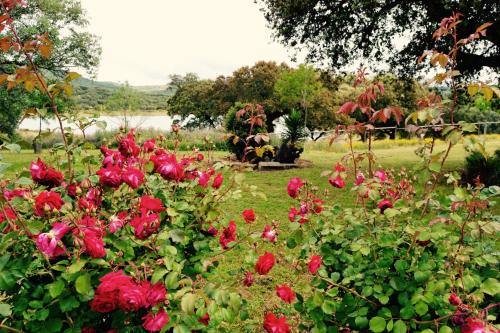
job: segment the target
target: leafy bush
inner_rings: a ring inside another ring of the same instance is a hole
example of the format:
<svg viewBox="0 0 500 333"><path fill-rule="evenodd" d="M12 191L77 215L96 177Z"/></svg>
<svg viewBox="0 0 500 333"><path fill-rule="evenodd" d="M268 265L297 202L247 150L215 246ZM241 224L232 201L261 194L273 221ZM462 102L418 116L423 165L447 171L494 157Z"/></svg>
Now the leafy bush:
<svg viewBox="0 0 500 333"><path fill-rule="evenodd" d="M227 112L225 123L225 127L229 134L227 137L227 144L229 148L235 155L239 161L247 161L253 163L257 163L261 160L267 158L272 158L274 155L274 148L268 145L269 139L266 129L266 116L262 106L258 104L248 104L237 103Z"/></svg>
<svg viewBox="0 0 500 333"><path fill-rule="evenodd" d="M300 259L296 275L313 275L310 289L303 294L297 294L293 309L301 314L300 330L314 332L421 332L453 332L452 326L463 326L462 322L477 321L479 327L484 327L485 309L497 302L500 289L496 271L497 259L489 250L495 247L497 233L494 220L485 207L492 204L491 198L500 194L499 187L468 192L459 187L455 188L454 194L440 200L433 208L434 213L418 218L419 202L413 198L414 190L406 174L400 172L401 178L396 178L379 169L375 177L366 179L360 173L353 184L352 192L363 205L349 210L334 203L319 214L313 206L323 198L311 195L312 185L305 182L291 194L300 204L300 209L292 208L290 212L291 226L294 231L287 242L289 248L299 247ZM342 166L338 164L329 181L334 187L343 188L346 175ZM460 300L460 305L451 301L455 296ZM497 310L490 310L489 315L494 316ZM288 187L294 187L292 179Z"/></svg>
<svg viewBox="0 0 500 333"><path fill-rule="evenodd" d="M114 329L124 332L135 332L143 328L149 331L172 328L178 331L219 327L222 320L230 321L236 317L243 303L240 296L205 281L217 265L218 240L214 237L220 228L222 233L226 224L219 216L217 205L231 193L230 188L220 189L224 178L212 168L207 169L202 165L203 155L198 153L178 159L175 152L170 153L154 140L147 140L142 147L137 145L133 133L119 137L118 151L103 147L101 165L99 171L88 173L64 174L40 160L31 162L30 177L2 183L0 202L0 248L2 248L0 289L3 295L1 306L4 323L15 329L26 331L57 332L104 332ZM91 171L93 160L86 160Z"/></svg>
<svg viewBox="0 0 500 333"><path fill-rule="evenodd" d="M472 152L466 159L462 179L466 183L472 184L476 183L478 176L481 183L485 184L487 186L500 185L500 150L496 150L495 153L487 158L484 155L477 151Z"/></svg>

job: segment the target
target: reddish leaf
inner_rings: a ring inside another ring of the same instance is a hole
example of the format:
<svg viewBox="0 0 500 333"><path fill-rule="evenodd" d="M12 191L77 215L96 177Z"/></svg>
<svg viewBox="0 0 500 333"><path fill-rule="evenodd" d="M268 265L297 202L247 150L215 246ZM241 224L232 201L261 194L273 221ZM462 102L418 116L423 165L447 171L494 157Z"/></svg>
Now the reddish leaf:
<svg viewBox="0 0 500 333"><path fill-rule="evenodd" d="M344 103L336 113L339 114L343 114L348 115L355 111L358 106L357 104L351 101Z"/></svg>

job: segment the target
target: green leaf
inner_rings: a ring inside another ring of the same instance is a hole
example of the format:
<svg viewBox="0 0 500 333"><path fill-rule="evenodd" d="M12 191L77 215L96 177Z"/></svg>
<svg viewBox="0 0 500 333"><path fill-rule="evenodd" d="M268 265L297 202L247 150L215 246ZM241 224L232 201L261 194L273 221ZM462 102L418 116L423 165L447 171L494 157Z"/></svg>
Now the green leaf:
<svg viewBox="0 0 500 333"><path fill-rule="evenodd" d="M400 310L400 314L402 318L407 320L413 318L415 312L412 306L410 305L408 305L406 306Z"/></svg>
<svg viewBox="0 0 500 333"><path fill-rule="evenodd" d="M86 274L81 275L76 279L75 283L75 287L78 293L82 294L83 295L87 295L92 289L90 276L88 273L84 273Z"/></svg>
<svg viewBox="0 0 500 333"><path fill-rule="evenodd" d="M69 297L61 299L59 303L60 308L62 312L67 312L72 310L73 309L78 308L79 304L80 304L78 300L73 296L69 296Z"/></svg>
<svg viewBox="0 0 500 333"><path fill-rule="evenodd" d="M369 322L369 326L371 331L376 333L378 332L382 332L385 330L386 324L385 319L384 319L380 317L373 317Z"/></svg>
<svg viewBox="0 0 500 333"><path fill-rule="evenodd" d="M155 270L152 276L151 283L154 284L161 280L163 277L167 272L168 271L164 268L159 268Z"/></svg>
<svg viewBox="0 0 500 333"><path fill-rule="evenodd" d="M426 314L428 312L428 308L427 304L423 302L420 302L415 305L415 311L418 315L422 316Z"/></svg>
<svg viewBox="0 0 500 333"><path fill-rule="evenodd" d="M394 323L393 330L394 333L406 333L407 329L406 323L401 320L399 320Z"/></svg>
<svg viewBox="0 0 500 333"><path fill-rule="evenodd" d="M322 309L324 313L330 315L334 313L336 309L335 303L334 302L329 300L325 300L321 306Z"/></svg>
<svg viewBox="0 0 500 333"><path fill-rule="evenodd" d="M439 330L439 333L453 333L453 330L449 327L445 325L446 326L441 326Z"/></svg>
<svg viewBox="0 0 500 333"><path fill-rule="evenodd" d="M49 293L52 298L56 298L61 294L65 287L65 284L63 280L61 279L59 279L54 282L48 285L47 286Z"/></svg>
<svg viewBox="0 0 500 333"><path fill-rule="evenodd" d="M414 273L414 277L417 282L420 283L427 281L430 278L431 274L429 271L417 271Z"/></svg>
<svg viewBox="0 0 500 333"><path fill-rule="evenodd" d="M184 325L179 325L174 327L173 333L191 333L191 330L187 327Z"/></svg>
<svg viewBox="0 0 500 333"><path fill-rule="evenodd" d="M0 303L0 315L4 317L6 317L10 316L12 312L10 304Z"/></svg>
<svg viewBox="0 0 500 333"><path fill-rule="evenodd" d="M79 260L68 267L68 272L69 274L73 274L79 272L85 265L87 261L81 259Z"/></svg>
<svg viewBox="0 0 500 333"><path fill-rule="evenodd" d="M494 296L499 293L500 293L500 284L497 279L493 278L489 278L483 282L480 287L481 291L489 295Z"/></svg>
<svg viewBox="0 0 500 333"><path fill-rule="evenodd" d="M195 294L189 293L185 295L184 295L181 301L181 309L186 313L191 315L194 310L195 304L198 298Z"/></svg>
<svg viewBox="0 0 500 333"><path fill-rule="evenodd" d="M358 328L366 328L364 327L368 326L368 319L365 317L356 317L355 319L355 323Z"/></svg>

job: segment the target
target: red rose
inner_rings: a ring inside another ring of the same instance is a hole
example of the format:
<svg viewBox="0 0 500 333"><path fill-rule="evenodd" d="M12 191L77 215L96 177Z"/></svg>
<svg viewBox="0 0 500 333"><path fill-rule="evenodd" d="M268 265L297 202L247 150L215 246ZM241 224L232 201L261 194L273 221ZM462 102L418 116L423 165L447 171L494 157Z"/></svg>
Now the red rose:
<svg viewBox="0 0 500 333"><path fill-rule="evenodd" d="M140 206L141 210L146 210L156 212L160 212L164 210L163 204L161 200L147 195L145 195L141 197Z"/></svg>
<svg viewBox="0 0 500 333"><path fill-rule="evenodd" d="M210 317L208 313L208 312L203 315L203 316L198 319L198 322L202 323L204 326L208 326L209 325Z"/></svg>
<svg viewBox="0 0 500 333"><path fill-rule="evenodd" d="M102 238L102 234L100 230L96 228L87 228L83 229L83 237L85 252L93 258L101 258L105 256L106 252L104 247L104 243Z"/></svg>
<svg viewBox="0 0 500 333"><path fill-rule="evenodd" d="M321 256L315 255L313 255L310 260L308 264L308 269L311 274L316 274L322 263L322 259Z"/></svg>
<svg viewBox="0 0 500 333"><path fill-rule="evenodd" d="M164 308L161 308L155 315L151 312L141 318L144 320L143 325L144 329L151 332L157 332L161 330L169 321L170 319Z"/></svg>
<svg viewBox="0 0 500 333"><path fill-rule="evenodd" d="M380 201L377 206L380 210L380 213L383 214L386 209L389 208L393 208L393 204L392 203L389 199L385 198Z"/></svg>
<svg viewBox="0 0 500 333"><path fill-rule="evenodd" d="M295 222L295 218L298 214L298 210L294 207L291 207L288 215L288 218L290 222Z"/></svg>
<svg viewBox="0 0 500 333"><path fill-rule="evenodd" d="M295 198L297 198L300 189L304 184L300 178L292 178L289 182L287 186L287 191L290 197Z"/></svg>
<svg viewBox="0 0 500 333"><path fill-rule="evenodd" d="M346 168L342 165L339 163L337 163L335 167L335 171L338 173L347 171L346 170Z"/></svg>
<svg viewBox="0 0 500 333"><path fill-rule="evenodd" d="M11 190L5 189L3 192L3 194L6 200L9 201L16 197L24 197L25 193L29 192L28 191L23 189L17 189Z"/></svg>
<svg viewBox="0 0 500 333"><path fill-rule="evenodd" d="M160 226L160 220L158 214L147 214L144 212L142 212L141 216L137 216L133 218L130 224L134 229L135 236L141 239L146 239L152 234L156 232Z"/></svg>
<svg viewBox="0 0 500 333"><path fill-rule="evenodd" d="M243 282L244 286L249 287L252 285L253 285L253 274L250 272L246 272L245 274L245 278Z"/></svg>
<svg viewBox="0 0 500 333"><path fill-rule="evenodd" d="M273 313L268 313L265 315L263 327L267 333L287 333L291 332L290 328L286 320L287 320L286 317L277 318Z"/></svg>
<svg viewBox="0 0 500 333"><path fill-rule="evenodd" d="M101 313L105 313L113 311L117 308L117 299L116 297L117 293L113 291L109 292L103 292L98 290L95 292L93 300L90 302L90 306L93 311Z"/></svg>
<svg viewBox="0 0 500 333"><path fill-rule="evenodd" d="M213 237L217 236L218 232L218 231L214 226L210 225L210 227L206 230L201 230L201 233L205 235L208 235Z"/></svg>
<svg viewBox="0 0 500 333"><path fill-rule="evenodd" d="M313 209L316 214L320 214L321 213L323 209L322 205L324 202L322 200L318 199L314 199L313 202Z"/></svg>
<svg viewBox="0 0 500 333"><path fill-rule="evenodd" d="M122 180L133 189L137 189L144 181L144 175L142 171L138 169L131 167L127 167L129 168L124 169L122 173Z"/></svg>
<svg viewBox="0 0 500 333"><path fill-rule="evenodd" d="M141 285L134 283L130 283L125 285L120 286L120 291L118 297L118 305L120 309L126 312L134 312L140 309L148 306L147 295L147 290Z"/></svg>
<svg viewBox="0 0 500 333"><path fill-rule="evenodd" d="M103 276L99 279L101 283L98 287L98 291L105 292L119 291L120 286L125 285L129 285L127 284L133 283L131 276L124 275L122 270L120 270L115 272L111 272Z"/></svg>
<svg viewBox="0 0 500 333"><path fill-rule="evenodd" d="M364 174L360 172L356 175L355 184L357 186L361 185L365 180L365 178Z"/></svg>
<svg viewBox="0 0 500 333"><path fill-rule="evenodd" d="M448 300L451 305L456 306L460 305L462 302L460 298L454 293L452 293L449 298Z"/></svg>
<svg viewBox="0 0 500 333"><path fill-rule="evenodd" d="M236 225L235 223L232 219L229 223L227 228L223 228L222 232L219 239L219 242L223 249L227 249L230 242L234 242L235 241L237 236L236 233Z"/></svg>
<svg viewBox="0 0 500 333"><path fill-rule="evenodd" d="M329 182L333 187L342 189L343 188L345 187L345 181L339 176L338 176L334 178L329 177Z"/></svg>
<svg viewBox="0 0 500 333"><path fill-rule="evenodd" d="M485 328L484 324L479 319L468 317L470 318L467 318L465 323L461 328L461 333L494 333L494 331L491 331Z"/></svg>
<svg viewBox="0 0 500 333"><path fill-rule="evenodd" d="M257 262L255 266L255 270L258 274L262 275L266 275L273 267L275 263L275 258L273 254L268 252L265 252L265 254L259 257Z"/></svg>
<svg viewBox="0 0 500 333"><path fill-rule="evenodd" d="M16 214L14 210L9 207L7 207L1 211L0 212L0 223L5 221L6 220L15 220L16 218Z"/></svg>
<svg viewBox="0 0 500 333"><path fill-rule="evenodd" d="M167 292L163 283L159 282L153 285L152 285L148 282L146 285L147 289L146 296L148 306L154 306L162 302L164 302Z"/></svg>
<svg viewBox="0 0 500 333"><path fill-rule="evenodd" d="M256 218L255 219L255 214L253 210L254 209L245 209L242 214L244 219L247 224L254 222Z"/></svg>
<svg viewBox="0 0 500 333"><path fill-rule="evenodd" d="M109 165L104 168L102 168L95 173L100 176L99 177L99 181L102 186L108 186L114 188L116 188L120 186L122 182L121 174L121 170L119 166Z"/></svg>
<svg viewBox="0 0 500 333"><path fill-rule="evenodd" d="M155 148L155 139L149 139L143 143L143 151L148 153L153 151Z"/></svg>
<svg viewBox="0 0 500 333"><path fill-rule="evenodd" d="M201 187L206 188L210 179L210 175L209 174L204 172L200 172L198 176L198 185L203 186Z"/></svg>
<svg viewBox="0 0 500 333"><path fill-rule="evenodd" d="M277 285L276 288L276 293L284 302L288 303L292 303L295 299L296 298L295 294L291 288L285 284L281 285Z"/></svg>
<svg viewBox="0 0 500 333"><path fill-rule="evenodd" d="M38 216L44 216L46 212L51 212L55 210L60 210L64 203L59 193L50 191L42 191L35 199L35 214Z"/></svg>
<svg viewBox="0 0 500 333"><path fill-rule="evenodd" d="M121 139L118 144L118 149L123 156L125 157L129 157L133 156L134 157L138 156L141 150L139 146L136 143L134 137L134 132L132 129L127 135L126 137Z"/></svg>
<svg viewBox="0 0 500 333"><path fill-rule="evenodd" d="M275 242L277 238L277 232L270 227L272 226L266 225L262 234L261 233L261 238L269 240L271 242Z"/></svg>
<svg viewBox="0 0 500 333"><path fill-rule="evenodd" d="M214 179L212 184L212 188L216 189L220 188L223 182L224 178L221 173L218 173Z"/></svg>
<svg viewBox="0 0 500 333"><path fill-rule="evenodd" d="M38 158L37 162L31 162L30 171L32 178L36 183L49 187L49 188L54 187L61 185L63 178L63 174L48 166L39 158Z"/></svg>
<svg viewBox="0 0 500 333"><path fill-rule="evenodd" d="M200 162L204 160L204 155L201 153L197 153L196 157L197 161L201 161Z"/></svg>

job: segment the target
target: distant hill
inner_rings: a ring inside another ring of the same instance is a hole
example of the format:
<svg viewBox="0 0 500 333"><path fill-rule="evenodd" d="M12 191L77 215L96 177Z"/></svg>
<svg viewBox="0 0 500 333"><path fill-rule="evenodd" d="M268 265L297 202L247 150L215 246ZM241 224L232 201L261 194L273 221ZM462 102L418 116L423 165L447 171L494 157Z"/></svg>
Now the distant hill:
<svg viewBox="0 0 500 333"><path fill-rule="evenodd" d="M110 96L113 95L114 91L119 88L121 84L114 82L92 80L87 78L82 77L73 81L74 93L73 100L77 108L84 110L101 110ZM173 95L175 92L166 85L157 85L131 86L131 88L137 90L142 97L141 106L141 111L160 110L164 110L168 107L166 103L169 97Z"/></svg>
<svg viewBox="0 0 500 333"><path fill-rule="evenodd" d="M99 81L93 80L86 78L82 77L73 81L73 87L101 88L114 90L122 85L119 83L107 81ZM165 95L170 96L175 93L169 88L167 84L162 85L149 85L131 86L131 88L144 93L156 95Z"/></svg>
<svg viewBox="0 0 500 333"><path fill-rule="evenodd" d="M112 82L102 81L97 81L82 77L81 77L71 82L75 88L78 87L85 87L89 88L94 87L98 88L111 89L115 89L119 87L120 85L116 83Z"/></svg>

